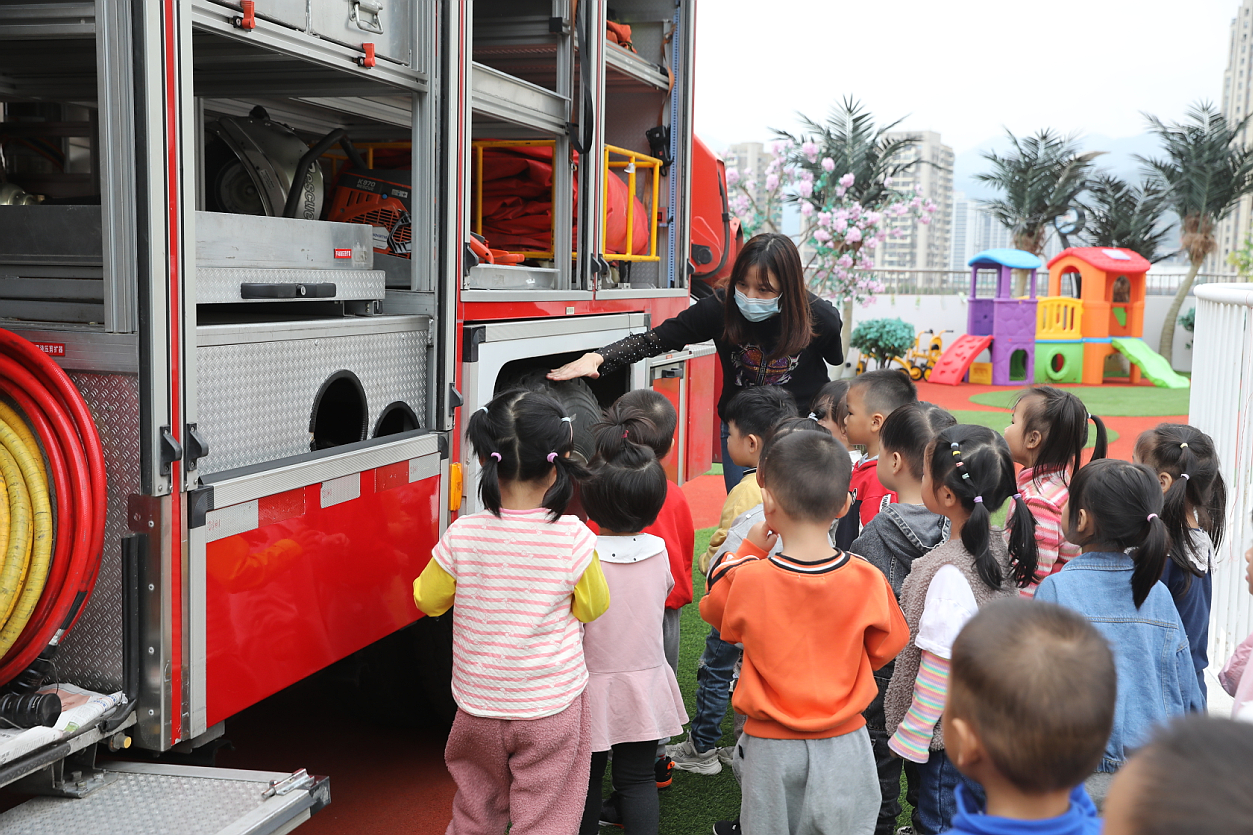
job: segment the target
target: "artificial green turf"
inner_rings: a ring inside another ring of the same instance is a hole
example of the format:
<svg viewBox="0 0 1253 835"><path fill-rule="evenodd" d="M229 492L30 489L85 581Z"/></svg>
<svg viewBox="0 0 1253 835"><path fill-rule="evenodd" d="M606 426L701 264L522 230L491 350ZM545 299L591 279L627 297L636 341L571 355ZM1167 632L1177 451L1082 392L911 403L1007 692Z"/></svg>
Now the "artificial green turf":
<svg viewBox="0 0 1253 835"><path fill-rule="evenodd" d="M980 425L988 427L1002 434L1010 421L1010 415L1009 411L1001 412L977 411L956 410L951 412L959 423ZM1117 431L1107 428L1108 441L1112 443L1120 437ZM1090 431L1089 438L1086 448L1093 448L1095 441L1095 433Z"/></svg>
<svg viewBox="0 0 1253 835"><path fill-rule="evenodd" d="M1190 389L1168 389L1149 386L1107 385L1065 387L1084 402L1090 413L1102 416L1126 416L1130 417L1151 416L1184 415L1188 414ZM977 404L1009 409L1021 390L1017 388L972 395L970 401Z"/></svg>

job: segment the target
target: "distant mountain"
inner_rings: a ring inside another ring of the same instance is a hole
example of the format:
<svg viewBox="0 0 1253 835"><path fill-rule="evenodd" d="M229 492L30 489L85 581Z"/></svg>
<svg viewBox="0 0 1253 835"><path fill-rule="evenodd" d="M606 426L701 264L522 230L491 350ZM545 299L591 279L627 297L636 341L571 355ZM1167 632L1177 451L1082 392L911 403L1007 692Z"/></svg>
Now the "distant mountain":
<svg viewBox="0 0 1253 835"><path fill-rule="evenodd" d="M1157 156L1160 151L1159 141L1153 134L1145 134L1117 139L1095 134L1081 137L1080 142L1083 151L1102 151L1107 152L1096 159L1096 165L1130 182L1138 182L1142 176L1140 163L1135 159L1135 155L1150 157ZM975 175L988 171L991 164L982 156L985 151L1005 152L1010 146L1007 138L1003 136L984 141L978 145L955 156L953 176L954 189L976 199L991 199L996 193L986 185L976 180Z"/></svg>

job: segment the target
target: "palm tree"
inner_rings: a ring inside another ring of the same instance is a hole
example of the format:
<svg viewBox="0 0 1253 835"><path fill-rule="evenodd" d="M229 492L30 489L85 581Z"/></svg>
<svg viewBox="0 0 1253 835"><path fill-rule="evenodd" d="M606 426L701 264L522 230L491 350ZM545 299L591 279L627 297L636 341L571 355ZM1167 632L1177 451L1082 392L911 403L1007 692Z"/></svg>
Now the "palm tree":
<svg viewBox="0 0 1253 835"><path fill-rule="evenodd" d="M1181 225L1181 249L1189 253L1190 269L1174 298L1163 327L1158 352L1168 360L1172 360L1175 326L1183 303L1205 258L1217 249L1215 227L1246 194L1253 193L1253 151L1237 139L1251 117L1231 123L1209 102L1200 102L1190 109L1184 122L1167 124L1153 116L1145 114L1152 132L1158 136L1166 156L1160 159L1138 158L1152 178L1159 183L1171 208L1179 216Z"/></svg>
<svg viewBox="0 0 1253 835"><path fill-rule="evenodd" d="M846 192L866 209L875 210L893 194L884 180L897 176L919 161L900 160L902 152L918 144L918 139L910 137L886 137L902 120L876 128L872 115L856 100L846 96L839 105L833 106L826 123L819 123L801 114L797 115L804 129L797 136L774 128L775 135L792 141L794 145L789 162L814 174L816 182L823 172L820 160L827 157L833 161L836 177L851 172L855 177L854 184ZM817 207L826 205L830 197L825 190L817 187L808 201ZM799 150L806 141L818 144L818 153L812 160Z"/></svg>
<svg viewBox="0 0 1253 835"><path fill-rule="evenodd" d="M1089 183L1087 200L1082 201L1088 215L1084 236L1095 246L1130 249L1154 264L1173 253L1158 253L1163 241L1169 233L1173 223L1164 221L1168 208L1165 192L1161 184L1151 179L1138 186L1133 186L1111 174L1106 173L1098 176Z"/></svg>
<svg viewBox="0 0 1253 835"><path fill-rule="evenodd" d="M1077 137L1065 137L1046 129L1022 139L1007 131L1013 150L1004 156L989 151L982 155L992 163L991 171L976 175L976 179L1003 191L1003 197L981 203L1000 223L1012 231L1013 247L1042 256L1049 224L1068 210L1087 185L1094 159L1103 152L1078 153ZM1026 294L1026 271L1015 271L1016 295Z"/></svg>

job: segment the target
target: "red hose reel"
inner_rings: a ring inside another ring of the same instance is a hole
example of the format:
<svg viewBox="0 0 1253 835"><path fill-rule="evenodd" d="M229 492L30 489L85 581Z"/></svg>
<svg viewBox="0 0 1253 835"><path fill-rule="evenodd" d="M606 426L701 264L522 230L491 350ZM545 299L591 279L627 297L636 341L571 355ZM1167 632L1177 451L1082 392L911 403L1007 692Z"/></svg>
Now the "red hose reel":
<svg viewBox="0 0 1253 835"><path fill-rule="evenodd" d="M47 457L56 510L55 544L47 584L27 626L0 663L0 684L7 684L24 671L47 649L58 646L84 610L101 566L107 499L103 451L97 428L85 401L66 373L37 347L12 332L0 328L0 389L22 412Z"/></svg>

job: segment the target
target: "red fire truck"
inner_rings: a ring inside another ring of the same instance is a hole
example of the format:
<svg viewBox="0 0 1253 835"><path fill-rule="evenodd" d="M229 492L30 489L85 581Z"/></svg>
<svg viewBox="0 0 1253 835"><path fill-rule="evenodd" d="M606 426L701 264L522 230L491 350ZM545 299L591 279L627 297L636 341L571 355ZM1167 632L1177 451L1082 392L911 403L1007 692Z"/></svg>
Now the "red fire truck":
<svg viewBox="0 0 1253 835"><path fill-rule="evenodd" d="M0 326L34 346L67 375L91 414L107 481L99 494L63 492L56 514L98 513L104 528L95 585L72 601L68 632L31 621L17 644L48 662L26 678L126 694L125 704L53 745L0 763L0 783L74 800L37 800L0 815L0 829L62 832L59 814L93 807L119 831L134 831L142 815L178 822L179 831L267 831L294 824L327 802L329 788L321 778L103 762L102 748L192 749L220 735L233 714L419 620L410 589L450 516L474 510L476 465L461 446L463 417L511 384L545 387L567 404L582 434L599 409L627 390L652 385L674 400L681 432L666 469L679 482L706 470L715 450L713 347L695 346L592 381L548 384L542 371L672 316L729 269L736 247L720 163L692 134L694 0L545 0L1 0L0 22ZM220 820L200 813L230 792L251 799ZM5 375L0 362L0 393L21 385Z"/></svg>

